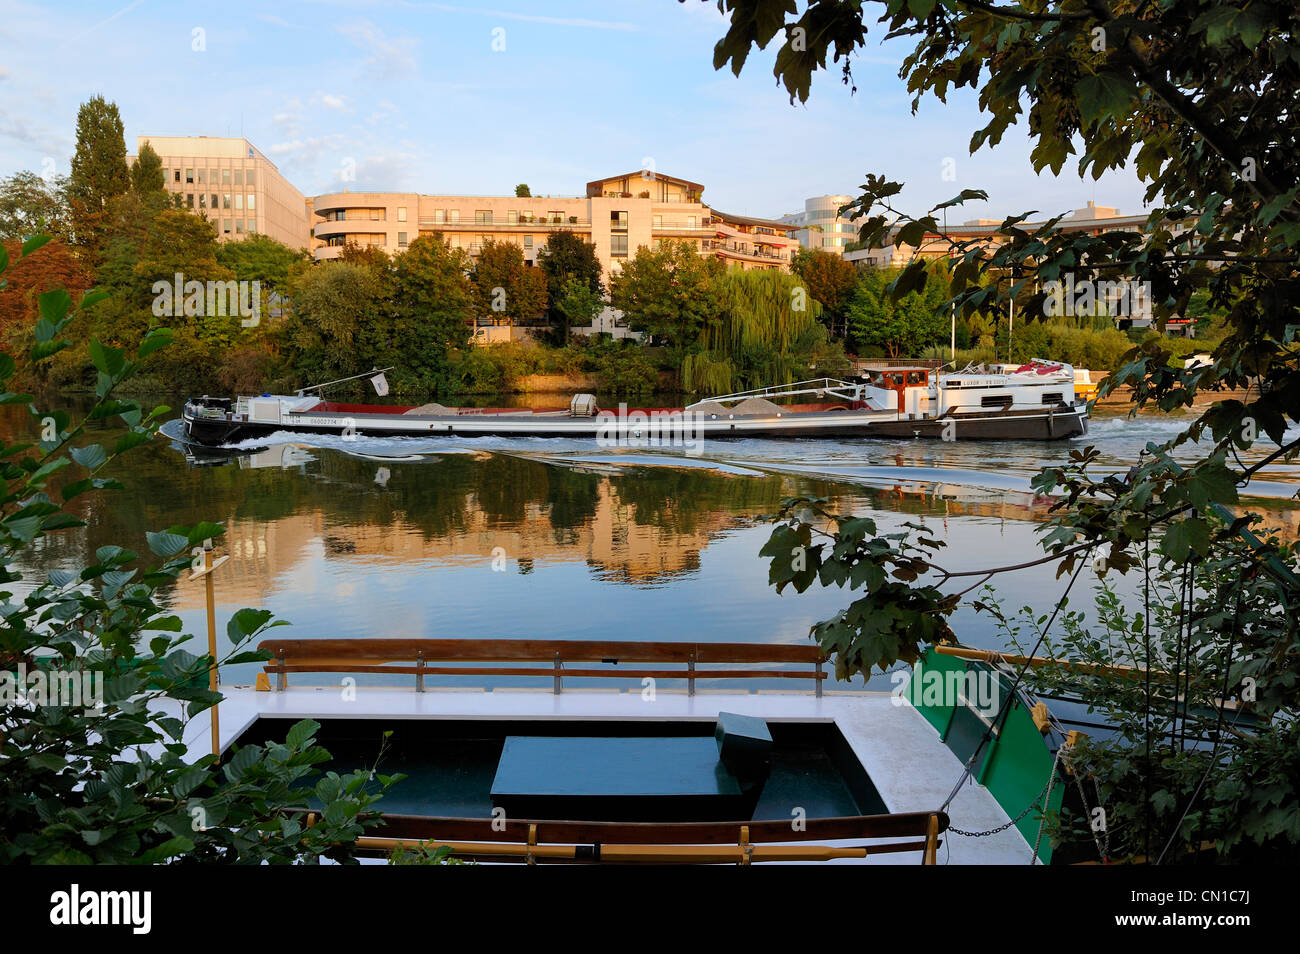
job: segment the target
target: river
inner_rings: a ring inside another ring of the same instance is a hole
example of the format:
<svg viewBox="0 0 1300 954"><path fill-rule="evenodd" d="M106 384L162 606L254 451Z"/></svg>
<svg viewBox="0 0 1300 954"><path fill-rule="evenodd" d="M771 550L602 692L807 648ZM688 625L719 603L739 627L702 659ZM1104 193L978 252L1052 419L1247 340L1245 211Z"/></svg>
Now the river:
<svg viewBox="0 0 1300 954"><path fill-rule="evenodd" d="M88 525L41 540L21 566L28 576L89 563L95 548L112 542L148 554L145 532L211 519L227 526L216 550L232 558L216 577L219 621L241 606L265 607L303 636L451 636L793 642L807 639L809 626L846 605L852 597L839 588L778 595L767 583L767 562L757 555L770 530L763 520L788 495L828 497L838 511L873 515L886 530L907 521L923 523L948 544L939 561L952 570L1018 562L1039 556L1036 534L1052 501L1032 494L1029 480L1041 467L1061 462L1072 447L1097 446L1107 469L1126 470L1148 441L1166 441L1183 427L1176 419L1102 411L1087 437L1067 442L1003 442L748 440L709 443L698 456L662 449L605 449L577 440L306 438L285 433L231 453L191 455L173 439L177 426L124 458L118 474L127 490L79 497L74 506ZM1291 537L1297 534L1299 467L1278 464L1257 484L1258 504ZM1051 564L997 578L997 595L1012 610L1028 603L1047 610L1063 587ZM203 633L203 585L180 583L164 595L192 632ZM961 640L976 647L1001 644L989 618L963 606L953 621ZM0 422L10 439L33 432L25 409L5 408ZM254 668L242 665L223 675L227 682L250 684ZM103 443L116 429L103 424L90 437ZM1084 585L1072 605L1083 610L1090 601Z"/></svg>

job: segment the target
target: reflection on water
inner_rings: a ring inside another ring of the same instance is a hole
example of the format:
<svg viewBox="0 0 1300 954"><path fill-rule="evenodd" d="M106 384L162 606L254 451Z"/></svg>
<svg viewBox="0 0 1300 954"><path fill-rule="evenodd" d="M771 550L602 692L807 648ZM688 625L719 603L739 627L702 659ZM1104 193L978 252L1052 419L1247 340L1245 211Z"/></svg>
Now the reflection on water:
<svg viewBox="0 0 1300 954"><path fill-rule="evenodd" d="M842 512L871 513L886 530L908 520L923 522L948 544L939 561L954 570L1036 557L1035 529L1051 502L1028 493L1028 479L1042 465L1060 460L1070 444L948 444L930 441L714 441L700 458L679 458L653 449L605 451L586 440L333 439L282 435L232 453L186 449L163 437L126 457L125 492L75 501L88 526L44 539L25 571L41 576L52 567L88 563L96 547L115 542L147 554L144 532L204 520L222 521L228 529L218 548L232 557L218 577L219 615L250 604L270 609L303 636L531 636L541 638L687 639L791 642L806 639L809 625L846 605L849 595L837 589L779 596L767 584L767 565L757 554L769 531L759 518L796 493L828 497ZM1168 439L1173 421L1098 420L1086 442L1101 446L1107 465L1126 468L1146 441ZM999 580L999 593L1012 607L1044 600L1061 589L1049 565ZM193 633L202 629L202 586L179 584L167 597ZM988 645L995 638L987 620L963 608L954 623L965 642ZM1271 514L1294 535L1297 512L1288 501L1273 500ZM1269 477L1289 495L1296 477L1290 466L1275 468ZM25 414L7 409L10 436L30 429ZM251 666L227 674L234 683L251 682Z"/></svg>

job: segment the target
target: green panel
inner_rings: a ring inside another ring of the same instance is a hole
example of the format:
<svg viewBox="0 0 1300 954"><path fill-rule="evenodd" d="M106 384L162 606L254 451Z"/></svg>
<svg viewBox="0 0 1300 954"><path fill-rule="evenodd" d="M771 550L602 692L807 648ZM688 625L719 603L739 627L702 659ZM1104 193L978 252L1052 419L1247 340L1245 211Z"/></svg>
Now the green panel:
<svg viewBox="0 0 1300 954"><path fill-rule="evenodd" d="M1054 759L1026 708L1016 699L1008 713L1000 732L986 744L974 769L976 780L987 788L1010 818L1018 816L1031 801L1039 797L1053 769ZM922 673L963 673L969 670L991 673L996 671L985 664L939 654L929 648L913 673L902 693L936 729L947 746L965 763L984 735L988 725L968 706L957 706L946 692L941 700L926 692L927 684ZM1017 828L1031 847L1037 837L1041 812L1035 808L1017 823ZM1059 780L1052 792L1047 811L1059 811L1065 787ZM1039 854L1044 863L1050 862L1051 848L1045 835ZM998 687L1004 694L1010 690L1010 680L998 675Z"/></svg>

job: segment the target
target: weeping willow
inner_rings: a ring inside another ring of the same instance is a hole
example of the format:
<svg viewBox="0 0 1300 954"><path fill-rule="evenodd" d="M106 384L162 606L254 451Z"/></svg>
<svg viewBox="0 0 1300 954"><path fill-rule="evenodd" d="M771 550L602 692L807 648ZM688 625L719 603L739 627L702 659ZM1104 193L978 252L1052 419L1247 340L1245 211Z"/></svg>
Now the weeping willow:
<svg viewBox="0 0 1300 954"><path fill-rule="evenodd" d="M683 384L689 391L719 393L760 385L789 383L803 369L808 353L824 333L818 320L822 306L811 298L799 277L774 270L743 270L736 266L719 277L713 289L718 299L718 318L706 325L700 339L701 351L687 356L682 367Z"/></svg>

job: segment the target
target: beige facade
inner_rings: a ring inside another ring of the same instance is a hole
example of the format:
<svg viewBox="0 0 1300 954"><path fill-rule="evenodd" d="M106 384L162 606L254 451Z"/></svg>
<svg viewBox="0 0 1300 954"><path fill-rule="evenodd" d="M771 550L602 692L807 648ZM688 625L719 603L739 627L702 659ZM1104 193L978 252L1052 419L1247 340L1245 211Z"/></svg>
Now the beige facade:
<svg viewBox="0 0 1300 954"><path fill-rule="evenodd" d="M656 248L664 239L689 241L703 254L710 254L746 268L778 268L786 270L798 242L791 237L791 227L780 222L732 216L711 209L701 201L703 185L672 177L639 172L588 183L586 196L509 197L346 192L316 196L313 200L313 253L317 259L337 258L346 244L375 245L390 253L399 253L420 234L441 234L454 247L463 248L473 257L488 240L509 241L521 246L526 263L537 264L539 251L555 231L573 231L593 245L607 280L641 247Z"/></svg>
<svg viewBox="0 0 1300 954"><path fill-rule="evenodd" d="M240 240L252 234L263 234L297 250L311 245L309 204L304 196L280 174L276 166L246 139L214 137L165 137L139 136L136 151L147 141L161 158L166 190L180 197L181 206L210 220L222 240Z"/></svg>

